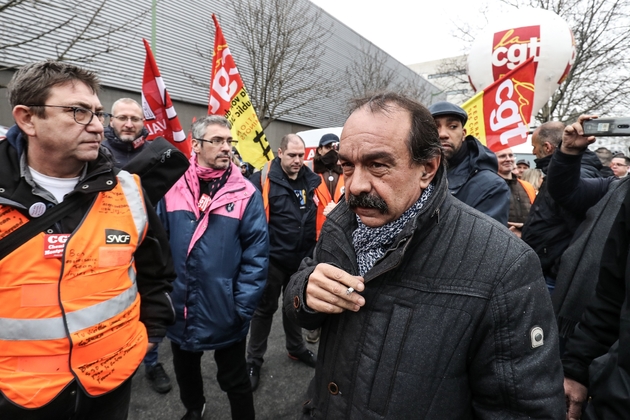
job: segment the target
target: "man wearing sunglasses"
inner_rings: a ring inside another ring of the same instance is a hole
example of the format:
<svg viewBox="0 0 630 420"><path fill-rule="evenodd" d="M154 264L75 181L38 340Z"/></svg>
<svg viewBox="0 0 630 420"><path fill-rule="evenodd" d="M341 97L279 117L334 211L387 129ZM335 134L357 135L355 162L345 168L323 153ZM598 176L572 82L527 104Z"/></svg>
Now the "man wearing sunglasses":
<svg viewBox="0 0 630 420"><path fill-rule="evenodd" d="M144 127L144 118L141 106L134 100L130 98L120 98L112 106L110 124L104 131L105 140L101 144L112 152L117 167L122 167L143 150L144 146L147 144L145 140L148 132ZM170 389L170 382L167 387Z"/></svg>
<svg viewBox="0 0 630 420"><path fill-rule="evenodd" d="M166 333L166 327L175 317L168 295L175 275L166 233L143 191L138 177L114 167L100 146L106 121L109 117L98 98L99 82L95 74L70 64L48 61L27 65L16 72L8 86L9 99L15 123L0 146L0 244L3 257L0 261L0 419L59 419L122 420L127 418L131 389L131 379L148 350ZM15 233L23 236L10 248Z"/></svg>

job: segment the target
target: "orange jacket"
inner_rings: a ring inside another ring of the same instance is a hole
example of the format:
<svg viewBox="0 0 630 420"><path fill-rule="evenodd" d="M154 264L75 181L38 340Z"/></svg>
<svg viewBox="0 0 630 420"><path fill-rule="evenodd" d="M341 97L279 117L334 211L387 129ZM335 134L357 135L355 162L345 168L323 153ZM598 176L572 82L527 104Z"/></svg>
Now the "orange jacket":
<svg viewBox="0 0 630 420"><path fill-rule="evenodd" d="M331 194L326 184L326 181L323 174L319 174L322 179L322 181L315 191L315 195L317 207L316 229L317 235L317 239L319 239L320 232L325 221L326 217L323 213L326 206L332 201L336 203L344 196L344 180L343 175L339 176L334 195Z"/></svg>
<svg viewBox="0 0 630 420"><path fill-rule="evenodd" d="M334 196L331 196L327 186L323 175L319 174L322 179L322 181L315 190L314 202L317 204L316 229L316 239L319 239L320 232L326 218L323 213L324 209L331 201L338 202L340 198L344 195L344 180L342 175L339 176ZM261 171L261 179L263 202L264 208L266 213L267 221L269 221L269 201L268 197L270 188L270 182L268 178L268 174L271 162L266 162ZM306 161L304 164L310 169L312 170L312 161Z"/></svg>
<svg viewBox="0 0 630 420"><path fill-rule="evenodd" d="M134 253L146 233L147 215L138 177L122 171L117 175L118 183L111 191L100 192L79 227L70 235L47 234L42 232L0 261L2 300L0 307L0 391L15 404L27 408L38 408L50 402L75 378L89 395L98 396L114 389L133 374L145 356L148 340L144 325L139 322L140 300L135 280ZM29 220L12 207L0 206L0 239Z"/></svg>
<svg viewBox="0 0 630 420"><path fill-rule="evenodd" d="M526 192L532 205L535 200L536 196L536 191L532 184L528 182L517 178L517 180L524 189Z"/></svg>

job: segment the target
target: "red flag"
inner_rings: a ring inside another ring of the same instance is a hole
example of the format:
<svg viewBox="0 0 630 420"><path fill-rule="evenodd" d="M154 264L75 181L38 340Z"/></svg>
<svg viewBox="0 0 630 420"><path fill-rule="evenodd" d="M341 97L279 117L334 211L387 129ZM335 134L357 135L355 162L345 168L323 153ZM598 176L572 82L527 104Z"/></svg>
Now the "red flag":
<svg viewBox="0 0 630 420"><path fill-rule="evenodd" d="M531 57L496 81L462 105L469 117L466 126L467 133L476 137L491 150L495 152L527 142L528 127L531 120L534 95L535 62L533 57Z"/></svg>
<svg viewBox="0 0 630 420"><path fill-rule="evenodd" d="M262 129L261 125L255 112L215 15L211 15L215 25L215 39L212 71L210 84L208 114L225 116L230 122L232 126L232 137L238 141L237 148L244 161L259 169L268 161L273 159L273 154Z"/></svg>
<svg viewBox="0 0 630 420"><path fill-rule="evenodd" d="M182 128L160 73L149 44L144 38L143 40L146 51L146 55L143 79L142 92L142 103L145 120L145 128L150 132L146 140L151 140L159 136L164 137L187 156L191 156L191 144Z"/></svg>

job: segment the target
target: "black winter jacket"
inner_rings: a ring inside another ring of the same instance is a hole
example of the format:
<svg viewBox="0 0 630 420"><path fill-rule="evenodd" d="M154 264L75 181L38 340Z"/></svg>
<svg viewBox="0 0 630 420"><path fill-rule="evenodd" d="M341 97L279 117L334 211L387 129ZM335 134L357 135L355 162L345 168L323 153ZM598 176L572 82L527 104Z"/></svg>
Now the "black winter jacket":
<svg viewBox="0 0 630 420"><path fill-rule="evenodd" d="M544 179L536 199L532 205L529 215L522 231L522 239L538 254L544 275L556 279L561 255L568 247L574 234L585 217L587 207L583 209L575 206L568 206L558 202L554 199L551 190L563 190L563 194L570 191L566 182L560 177L555 177L555 183L553 177L548 177ZM601 176L598 168L601 164L594 153L590 152L582 155L576 159L581 159L581 170L579 165L576 170L581 173L576 178L597 178ZM557 149L554 154L535 160L537 169L541 169L547 176L550 169L551 157L562 152Z"/></svg>
<svg viewBox="0 0 630 420"><path fill-rule="evenodd" d="M333 419L565 419L562 373L558 354L557 333L551 304L535 253L499 223L454 199L448 192L443 167L436 178L436 188L415 220L406 225L384 257L365 275L364 306L357 313L348 311L335 315L313 312L305 301L305 289L310 275L319 263L333 264L354 275L359 274L351 234L358 227L355 215L343 201L328 215L312 259L306 258L289 284L284 302L286 314L308 330L322 326L316 372L308 391L308 401L304 407L304 418ZM544 345L532 348L534 327L542 328Z"/></svg>
<svg viewBox="0 0 630 420"><path fill-rule="evenodd" d="M104 134L105 138L101 145L106 148L111 152L115 166L119 168L123 167L131 160L135 157L146 147L148 143L142 139L140 139L141 143L137 148L133 143L124 141L118 138L111 127L110 125L104 128ZM148 131L144 127L140 137L144 138L148 135Z"/></svg>
<svg viewBox="0 0 630 420"><path fill-rule="evenodd" d="M589 409L595 411L599 419L626 419L630 410L630 401L627 384L630 379L630 269L628 263L630 244L630 194L626 194L611 229L603 249L598 281L594 296L567 344L563 362L565 376L578 381L588 387L592 398ZM605 355L618 339L618 352L611 357L604 357L599 363L604 366L605 373L601 375L596 386L591 381L596 370L592 369L589 376L589 366L595 359Z"/></svg>
<svg viewBox="0 0 630 420"><path fill-rule="evenodd" d="M304 165L298 173L297 179L303 178L307 184L306 199L306 210L302 213L298 199L288 180L287 176L281 167L280 158L275 158L272 162L267 176L270 182L269 201L269 220L268 225L270 246L269 251L270 261L287 272L292 273L296 271L302 259L311 254L316 242L316 215L317 207L313 200L315 188L321 183L321 178ZM254 173L249 180L262 192L261 171Z"/></svg>
<svg viewBox="0 0 630 420"><path fill-rule="evenodd" d="M504 180L497 174L498 162L495 155L472 136L467 136L456 154L448 161L449 167L447 174L448 180L448 188L452 195L466 204L493 218L503 225L507 226L510 202L510 191Z"/></svg>
<svg viewBox="0 0 630 420"><path fill-rule="evenodd" d="M172 289L171 282L176 278L167 236L157 215L151 206L147 205L148 224L146 236L134 254L137 286L141 297L141 307L140 320L146 326L149 338L160 338L165 336L167 326L174 321L174 312L168 294ZM24 165L26 161L23 154L26 144L17 126L13 126L7 134L7 140L0 141L0 204L14 207L31 220L28 209L35 203L43 202L50 208L56 204L54 197L48 192L39 188L25 178L26 169ZM117 181L112 163L101 148L97 160L87 163L85 171L75 189L69 194L88 194L96 197L99 192L112 190L116 185ZM55 233L72 233L82 221L92 203L87 203L66 216L50 228ZM145 193L145 202L149 202Z"/></svg>

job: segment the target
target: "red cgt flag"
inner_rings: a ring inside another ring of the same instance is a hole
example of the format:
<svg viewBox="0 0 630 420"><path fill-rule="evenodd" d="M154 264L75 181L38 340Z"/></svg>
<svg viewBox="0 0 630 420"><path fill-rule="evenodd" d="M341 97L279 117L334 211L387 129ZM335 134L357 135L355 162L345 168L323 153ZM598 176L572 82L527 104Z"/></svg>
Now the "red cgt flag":
<svg viewBox="0 0 630 420"><path fill-rule="evenodd" d="M149 132L146 140L151 140L159 136L164 137L187 156L191 156L191 144L182 128L160 73L149 44L144 38L143 40L146 51L146 55L143 79L142 92L142 104L145 121L145 126Z"/></svg>
<svg viewBox="0 0 630 420"><path fill-rule="evenodd" d="M215 40L213 56L213 64L210 84L208 114L225 116L230 122L232 126L231 132L234 139L238 141L237 149L244 161L259 169L268 161L273 159L273 154L251 102L215 15L211 15L215 25Z"/></svg>
<svg viewBox="0 0 630 420"><path fill-rule="evenodd" d="M467 101L462 107L467 112L469 117L466 126L467 134L475 136L492 151L497 152L506 148L518 145L527 142L529 126L531 120L534 95L535 66L534 57L528 59Z"/></svg>

